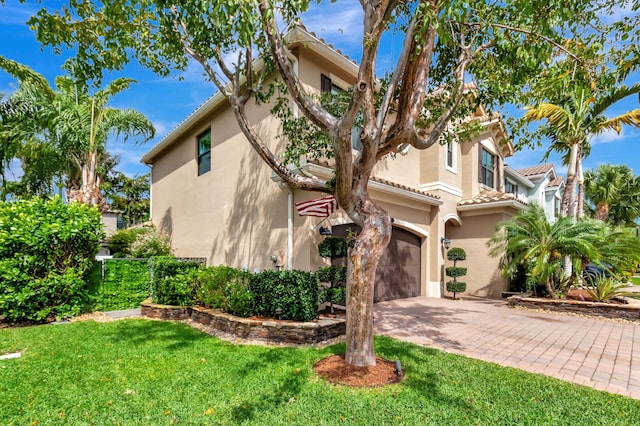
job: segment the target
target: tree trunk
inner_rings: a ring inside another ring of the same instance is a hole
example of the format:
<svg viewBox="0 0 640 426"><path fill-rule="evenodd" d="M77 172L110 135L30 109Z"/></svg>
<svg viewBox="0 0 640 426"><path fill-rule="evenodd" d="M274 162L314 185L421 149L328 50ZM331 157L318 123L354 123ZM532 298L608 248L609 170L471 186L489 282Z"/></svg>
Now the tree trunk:
<svg viewBox="0 0 640 426"><path fill-rule="evenodd" d="M584 215L584 177L582 167L582 150L580 147L577 160L577 171L576 169L577 177L577 198L576 217L581 219Z"/></svg>
<svg viewBox="0 0 640 426"><path fill-rule="evenodd" d="M596 209L594 216L595 219L600 219L598 220L606 221L608 217L609 213L609 206L606 202L601 202L597 204Z"/></svg>
<svg viewBox="0 0 640 426"><path fill-rule="evenodd" d="M348 364L356 366L372 366L376 364L374 348L373 311L374 290L377 265L391 237L391 222L387 213L373 204L370 200L366 200L367 210L360 215L365 218L361 233L354 239L349 251L349 260L347 274L346 350L345 360Z"/></svg>
<svg viewBox="0 0 640 426"><path fill-rule="evenodd" d="M571 147L570 159L567 174L567 182L561 203L561 210L560 212L562 217L575 217L576 189L576 174L579 151L579 145L574 143Z"/></svg>
<svg viewBox="0 0 640 426"><path fill-rule="evenodd" d="M101 212L107 211L107 203L99 188L99 178L96 174L97 166L97 153L91 153L87 155L86 161L81 168L81 177L82 181L80 187L67 187L67 198L68 202L78 202L92 207L96 205Z"/></svg>
<svg viewBox="0 0 640 426"><path fill-rule="evenodd" d="M552 284L552 280L550 279L548 280L547 280L545 284L547 291L552 299L556 299L558 298L555 292L555 290Z"/></svg>

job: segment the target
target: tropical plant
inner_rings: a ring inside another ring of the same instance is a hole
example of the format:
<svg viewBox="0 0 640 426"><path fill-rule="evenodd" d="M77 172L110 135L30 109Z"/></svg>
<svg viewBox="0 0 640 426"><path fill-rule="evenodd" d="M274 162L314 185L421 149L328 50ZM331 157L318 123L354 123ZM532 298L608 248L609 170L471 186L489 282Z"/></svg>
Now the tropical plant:
<svg viewBox="0 0 640 426"><path fill-rule="evenodd" d="M32 110L37 112L28 124L32 128L27 128L24 123L14 123L14 137L23 137L22 143L26 146L21 158L24 169L37 168L36 164L43 165L42 158L26 148L36 142L35 151L40 154L54 152L59 156L45 156L47 160L53 158L57 167L49 168L41 180L50 184L52 177L64 174L68 200L81 202L90 206L97 205L104 211L106 204L99 187L104 177L99 171L101 160L106 159L106 142L110 136L121 137L126 141L130 137L145 141L154 137L154 128L150 121L141 113L130 109L124 110L109 107L108 103L113 96L127 89L135 80L120 77L91 95L87 83L68 76L56 78L56 89L52 88L44 77L26 66L0 56L0 66L20 81L20 88L13 96L19 101L31 106Z"/></svg>
<svg viewBox="0 0 640 426"><path fill-rule="evenodd" d="M634 175L633 171L626 165L601 164L596 171L586 170L584 178L585 197L593 212L593 217L615 225L632 225L640 215L640 177Z"/></svg>
<svg viewBox="0 0 640 426"><path fill-rule="evenodd" d="M640 126L640 107L611 118L606 117L604 113L610 106L629 96L640 93L640 82L630 87L623 85L616 87L605 93L600 93L578 86L567 98L555 103L549 102L543 102L534 107L528 107L523 119L527 122L546 120L548 125L543 130L551 140L551 144L543 158L548 158L551 152L557 152L563 155L563 163L568 166L566 186L563 195L561 205L561 216L583 216L583 207L580 201L576 207L576 177L578 185L582 185L582 159L590 154L590 138L605 131L611 130L620 133L623 125ZM584 195L579 187L578 200L584 199Z"/></svg>
<svg viewBox="0 0 640 426"><path fill-rule="evenodd" d="M559 295L565 296L572 281L560 281L562 265L564 256L571 256L577 259L589 259L597 262L601 257L598 249L604 225L599 221L588 219L578 221L573 218L561 218L552 224L549 223L541 206L534 204L509 220L502 222L497 226L496 232L487 244L491 247L489 254L495 257L501 256L500 265L504 276L509 277L515 275L519 267L523 267L534 280L544 284L549 295L555 298Z"/></svg>
<svg viewBox="0 0 640 426"><path fill-rule="evenodd" d="M119 69L134 55L143 65L162 75L184 69L191 60L201 63L207 78L226 99L245 137L264 162L290 187L334 195L340 207L362 230L351 243L348 259L346 363L359 366L375 365L372 312L376 268L391 237L391 218L371 197L367 186L377 162L409 147L422 150L458 135L467 136L481 125L475 120L463 120L481 104L513 102L532 77L540 74L559 54L581 63L571 49L579 44L594 45L605 37L593 31L614 3L588 0L549 3L530 0L497 2L476 1L361 1L362 13L361 59L354 69L353 89L347 92L348 101L334 111L326 106L296 72L295 53L287 49L287 42L295 43L301 17L313 2L265 0L162 3L139 0L118 3L118 8L106 3L71 3L60 13L43 9L29 21L43 45L74 46L78 75L101 79L104 69ZM304 137L287 137L290 145L303 144L298 151L309 154L317 148L326 150L334 160L335 179L331 181L293 172L254 126L247 113L248 106L270 100L271 96L286 98L291 110L295 109L307 125L294 127L301 129ZM401 33L405 40L389 77L382 82L375 76L383 35L389 31ZM324 147L314 145L312 135L324 133ZM350 142L358 135L360 149L355 156ZM465 84L465 77L473 78L474 86ZM289 41L281 31L289 32ZM567 43L567 36L577 40Z"/></svg>
<svg viewBox="0 0 640 426"><path fill-rule="evenodd" d="M624 290L628 286L621 283L614 277L609 277L601 276L594 279L592 285L585 288L586 292L595 300L599 302L609 302L611 299L619 297L627 296L630 294Z"/></svg>

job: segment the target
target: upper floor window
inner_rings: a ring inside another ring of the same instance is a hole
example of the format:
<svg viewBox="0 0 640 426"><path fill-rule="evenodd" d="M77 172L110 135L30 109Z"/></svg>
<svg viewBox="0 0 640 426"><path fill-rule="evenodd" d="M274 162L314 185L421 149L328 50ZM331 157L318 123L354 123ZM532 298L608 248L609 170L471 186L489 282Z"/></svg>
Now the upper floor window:
<svg viewBox="0 0 640 426"><path fill-rule="evenodd" d="M210 171L211 169L211 129L206 131L197 137L197 154L198 172L198 176Z"/></svg>
<svg viewBox="0 0 640 426"><path fill-rule="evenodd" d="M332 79L328 76L324 74L321 74L321 93L327 93L336 94L342 91L343 89L332 82Z"/></svg>
<svg viewBox="0 0 640 426"><path fill-rule="evenodd" d="M480 168L480 182L485 185L491 188L495 188L496 157L488 151L482 147L481 151Z"/></svg>
<svg viewBox="0 0 640 426"><path fill-rule="evenodd" d="M518 194L518 185L513 183L506 179L505 180L505 192L507 193Z"/></svg>
<svg viewBox="0 0 640 426"><path fill-rule="evenodd" d="M448 141L446 147L446 166L449 168L454 168L454 152L453 141Z"/></svg>

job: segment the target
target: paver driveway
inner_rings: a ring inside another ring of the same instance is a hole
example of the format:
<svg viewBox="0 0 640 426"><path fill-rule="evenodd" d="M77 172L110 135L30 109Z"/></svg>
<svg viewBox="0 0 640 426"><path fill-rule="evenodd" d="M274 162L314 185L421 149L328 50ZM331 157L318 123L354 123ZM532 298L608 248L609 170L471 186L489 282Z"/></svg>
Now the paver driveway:
<svg viewBox="0 0 640 426"><path fill-rule="evenodd" d="M379 303L374 308L376 333L427 346L441 349L459 354L554 377L614 393L640 399L640 323L622 323L599 319L540 312L509 308L505 301L482 299L455 301L454 300L419 297Z"/></svg>

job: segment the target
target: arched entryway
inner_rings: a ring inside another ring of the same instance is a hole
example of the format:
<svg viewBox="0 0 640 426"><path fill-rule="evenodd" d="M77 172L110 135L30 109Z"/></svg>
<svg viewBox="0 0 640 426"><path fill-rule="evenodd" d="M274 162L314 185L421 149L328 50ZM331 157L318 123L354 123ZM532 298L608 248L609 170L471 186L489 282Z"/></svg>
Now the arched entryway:
<svg viewBox="0 0 640 426"><path fill-rule="evenodd" d="M394 226L392 230L392 237L380 261L377 269L374 296L374 302L378 302L419 296L421 292L421 237L407 230ZM346 237L350 231L357 233L361 229L356 225L350 224L334 225L332 229L333 236ZM344 264L344 259L334 259L334 264Z"/></svg>

